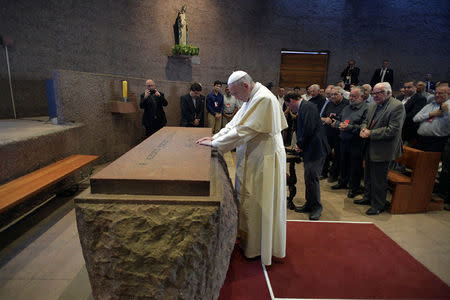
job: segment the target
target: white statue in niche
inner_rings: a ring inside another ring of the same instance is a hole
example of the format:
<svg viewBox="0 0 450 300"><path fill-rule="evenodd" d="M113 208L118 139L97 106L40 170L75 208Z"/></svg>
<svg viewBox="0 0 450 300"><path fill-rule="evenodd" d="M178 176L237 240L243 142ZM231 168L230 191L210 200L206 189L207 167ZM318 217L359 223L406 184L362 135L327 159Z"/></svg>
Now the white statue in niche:
<svg viewBox="0 0 450 300"><path fill-rule="evenodd" d="M183 5L181 9L178 11L178 15L176 21L174 25L175 44L186 45L188 44L188 30L186 16L186 5Z"/></svg>

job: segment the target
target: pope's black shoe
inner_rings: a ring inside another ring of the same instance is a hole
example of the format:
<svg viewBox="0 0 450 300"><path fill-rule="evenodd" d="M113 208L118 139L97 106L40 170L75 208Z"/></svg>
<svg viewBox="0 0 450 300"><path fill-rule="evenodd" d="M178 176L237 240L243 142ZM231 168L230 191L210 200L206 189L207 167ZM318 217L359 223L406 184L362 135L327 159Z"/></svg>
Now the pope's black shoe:
<svg viewBox="0 0 450 300"><path fill-rule="evenodd" d="M306 205L306 204L302 206L295 207L295 212L304 213L309 212L312 210L307 206Z"/></svg>
<svg viewBox="0 0 450 300"><path fill-rule="evenodd" d="M370 208L366 211L367 216L368 215L378 215L382 212L384 211L381 209L376 209L372 207Z"/></svg>
<svg viewBox="0 0 450 300"><path fill-rule="evenodd" d="M369 205L371 204L370 201L364 198L359 200L354 200L353 202L354 204L363 205Z"/></svg>

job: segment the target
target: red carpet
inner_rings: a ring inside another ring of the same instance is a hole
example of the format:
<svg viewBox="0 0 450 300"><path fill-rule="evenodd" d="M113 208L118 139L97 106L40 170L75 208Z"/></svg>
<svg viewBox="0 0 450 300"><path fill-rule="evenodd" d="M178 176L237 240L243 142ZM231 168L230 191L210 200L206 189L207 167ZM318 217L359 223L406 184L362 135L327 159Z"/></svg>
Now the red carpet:
<svg viewBox="0 0 450 300"><path fill-rule="evenodd" d="M407 298L424 299L450 299L450 288L441 280L394 242L373 224L332 223L310 222L288 222L287 233L287 256L284 260L275 262L267 270L275 298L364 298L403 299ZM221 291L220 299L270 299L260 262L256 261L247 262L242 256L241 252L235 249L225 283Z"/></svg>
<svg viewBox="0 0 450 300"><path fill-rule="evenodd" d="M244 300L255 300L270 299L270 295L267 286L260 260L246 260L238 246L236 245L231 257L231 261L224 284L220 291L219 300L241 299Z"/></svg>

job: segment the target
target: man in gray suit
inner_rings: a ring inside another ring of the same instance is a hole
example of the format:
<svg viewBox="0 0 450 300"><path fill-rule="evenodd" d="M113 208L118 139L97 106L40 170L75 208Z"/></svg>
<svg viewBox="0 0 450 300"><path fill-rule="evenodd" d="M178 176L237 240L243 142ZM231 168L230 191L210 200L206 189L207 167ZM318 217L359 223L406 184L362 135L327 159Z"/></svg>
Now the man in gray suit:
<svg viewBox="0 0 450 300"><path fill-rule="evenodd" d="M364 139L365 143L364 147L365 171L364 173L365 191L363 199L354 201L354 203L363 205L367 204L371 206L366 212L367 215L377 215L384 211L387 206L386 196L388 167L390 162L398 157L402 155L402 142L401 138L402 128L405 117L405 109L401 102L392 97L392 92L391 85L387 82L383 82L375 85L372 93L374 101L369 107L366 117L362 124L361 128L360 137Z"/></svg>

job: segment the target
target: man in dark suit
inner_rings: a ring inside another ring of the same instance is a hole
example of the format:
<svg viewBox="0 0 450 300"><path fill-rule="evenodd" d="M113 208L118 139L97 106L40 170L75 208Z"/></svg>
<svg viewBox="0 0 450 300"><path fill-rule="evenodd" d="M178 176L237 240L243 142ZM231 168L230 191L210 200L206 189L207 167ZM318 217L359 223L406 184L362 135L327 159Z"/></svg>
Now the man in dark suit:
<svg viewBox="0 0 450 300"><path fill-rule="evenodd" d="M154 82L151 78L146 81L146 87L145 92L141 94L140 99L140 108L145 110L142 119L142 123L146 129L146 135L147 137L151 135L166 125L167 121L165 113L163 107L168 105L168 103L164 96L164 93L158 91Z"/></svg>
<svg viewBox="0 0 450 300"><path fill-rule="evenodd" d="M354 201L355 204L367 205L371 206L366 212L367 215L378 215L386 209L387 205L386 196L388 167L390 162L398 157L402 155L402 145L401 136L402 128L405 116L405 111L404 107L400 101L392 97L392 90L389 83L383 82L375 85L372 94L375 102L369 105L366 117L363 122L361 128L360 137L364 139L365 143L363 150L365 162L365 170L364 175L365 191L363 199Z"/></svg>
<svg viewBox="0 0 450 300"><path fill-rule="evenodd" d="M309 220L319 220L321 215L322 207L320 199L320 191L319 178L326 155L331 151L327 143L319 115L316 105L301 99L301 95L294 93L290 93L284 96L285 104L294 112L298 111L297 122L297 143L295 149L303 154L305 189L305 196L306 202L304 206L294 208L296 212L309 212Z"/></svg>
<svg viewBox="0 0 450 300"><path fill-rule="evenodd" d="M426 87L425 91L429 93L433 93L436 87L436 86L435 82L432 81L432 77L431 73L427 73L425 76L425 78L424 82L426 86Z"/></svg>
<svg viewBox="0 0 450 300"><path fill-rule="evenodd" d="M358 75L359 77L360 69L357 67L355 67L355 62L353 59L349 61L348 65L342 72L340 76L344 82L345 86L345 90L350 90L350 86L353 85L357 85L359 82Z"/></svg>
<svg viewBox="0 0 450 300"><path fill-rule="evenodd" d="M406 115L402 131L402 138L403 142L407 142L410 144L415 141L418 137L417 130L419 127L418 123L413 122L413 117L427 104L427 99L416 92L416 82L411 80L404 83L404 90L405 96L402 102L405 108Z"/></svg>
<svg viewBox="0 0 450 300"><path fill-rule="evenodd" d="M394 77L394 73L392 69L388 68L389 62L390 61L384 60L381 68L376 69L372 77L371 82L371 86L374 87L376 83L385 82L389 82L390 85L393 86Z"/></svg>
<svg viewBox="0 0 450 300"><path fill-rule="evenodd" d="M185 95L180 97L181 115L181 119L180 126L185 127L204 127L204 113L205 99L203 95L201 95L202 88L200 84L196 83L193 83L190 88L190 92Z"/></svg>

